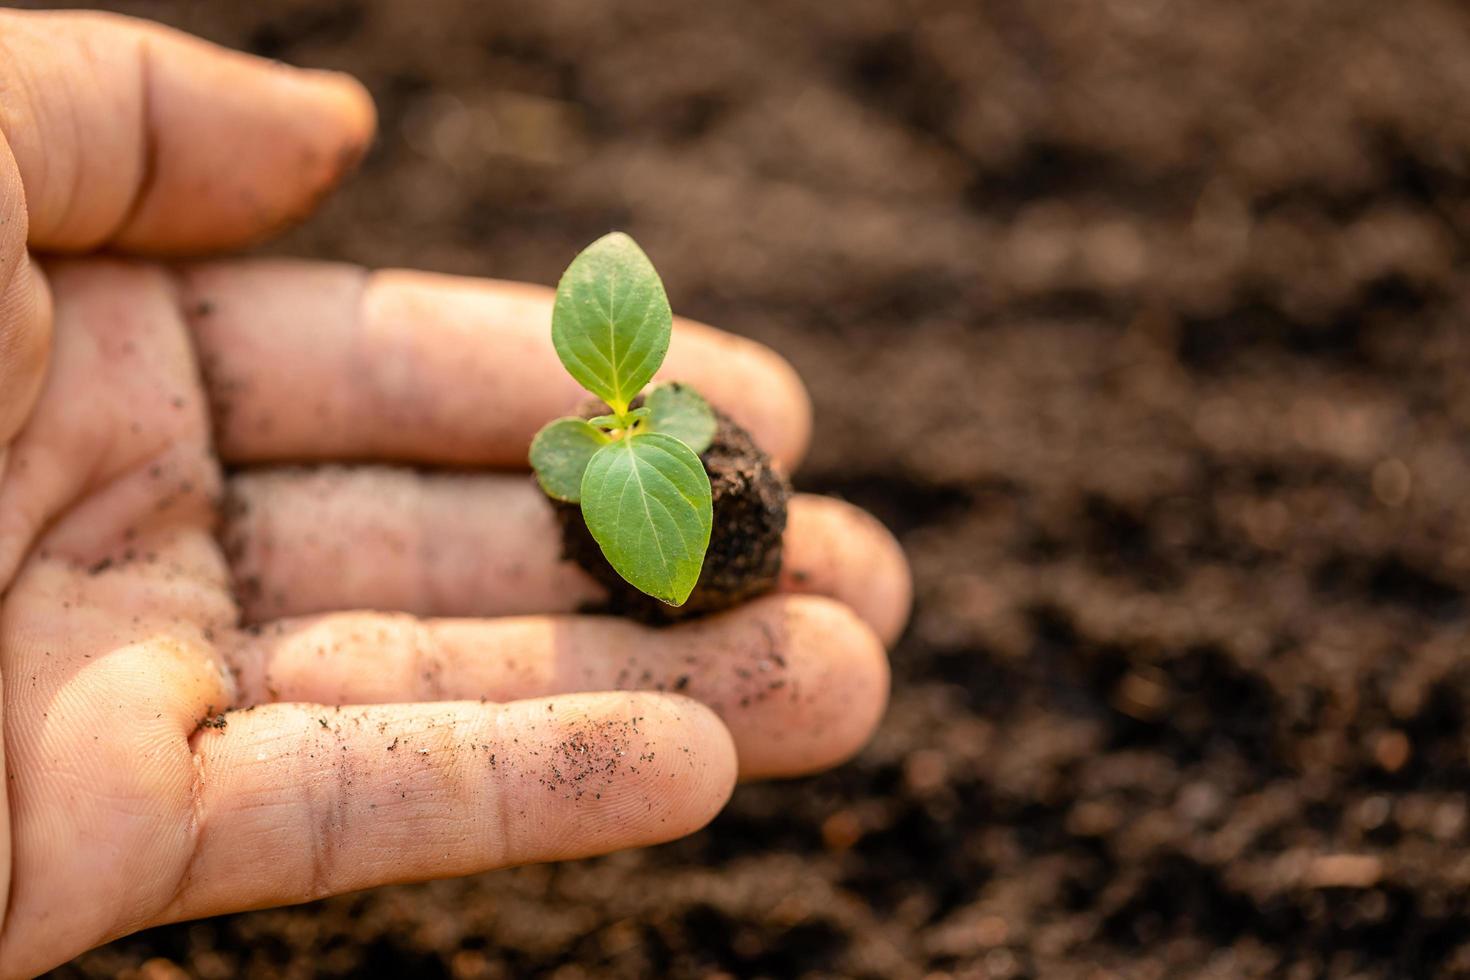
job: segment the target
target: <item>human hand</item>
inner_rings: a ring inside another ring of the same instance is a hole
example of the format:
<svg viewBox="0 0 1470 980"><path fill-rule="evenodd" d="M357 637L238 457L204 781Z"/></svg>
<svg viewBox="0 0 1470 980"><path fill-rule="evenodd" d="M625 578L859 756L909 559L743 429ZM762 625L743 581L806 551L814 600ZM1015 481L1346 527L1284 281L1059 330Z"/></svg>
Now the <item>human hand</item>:
<svg viewBox="0 0 1470 980"><path fill-rule="evenodd" d="M579 399L550 348L548 289L297 261L231 261L173 264L90 257L32 261L35 253L193 254L245 244L304 214L371 139L372 106L353 81L266 64L139 22L93 15L0 13L0 589L6 808L1 808L0 976L29 976L108 939L163 922L309 899L363 887L592 854L667 840L702 826L725 802L735 779L812 772L848 757L872 734L887 694L884 646L901 628L909 602L907 567L893 540L870 518L838 501L793 500L782 592L709 620L662 630L573 613L598 587L564 561L549 506L522 469L533 432ZM678 324L665 372L695 385L789 467L800 458L810 429L807 399L790 368L764 348L695 324ZM454 474L392 467L391 463L458 467Z"/></svg>

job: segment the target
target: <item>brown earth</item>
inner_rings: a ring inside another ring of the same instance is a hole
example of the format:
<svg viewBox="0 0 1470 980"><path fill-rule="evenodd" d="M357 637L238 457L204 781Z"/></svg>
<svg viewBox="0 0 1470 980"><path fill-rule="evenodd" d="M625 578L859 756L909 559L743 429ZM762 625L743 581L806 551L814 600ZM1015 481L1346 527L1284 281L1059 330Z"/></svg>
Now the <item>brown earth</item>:
<svg viewBox="0 0 1470 980"><path fill-rule="evenodd" d="M681 606L673 607L640 591L622 578L608 561L583 518L580 504L552 501L561 530L564 556L580 565L607 590L607 600L589 607L588 611L605 611L653 624L670 623L727 609L774 590L781 569L782 537L787 521L787 505L791 492L789 482L744 428L715 408L717 427L709 445L700 455L712 490L712 529L704 562L695 588ZM591 399L583 412L589 419L605 412L606 405ZM642 396L633 400L632 407L642 407Z"/></svg>
<svg viewBox="0 0 1470 980"><path fill-rule="evenodd" d="M116 4L261 53L358 72L378 96L384 135L356 182L282 251L551 282L578 248L612 226L630 230L657 260L678 311L772 343L803 370L818 406L817 448L796 483L867 505L903 538L918 577L915 621L894 655L894 702L876 742L852 765L802 782L744 787L709 830L667 847L157 929L84 956L57 976L259 976L637 976L1350 977L1470 976L1470 657L1470 329L1470 10L1453 0L857 0L431 1Z"/></svg>

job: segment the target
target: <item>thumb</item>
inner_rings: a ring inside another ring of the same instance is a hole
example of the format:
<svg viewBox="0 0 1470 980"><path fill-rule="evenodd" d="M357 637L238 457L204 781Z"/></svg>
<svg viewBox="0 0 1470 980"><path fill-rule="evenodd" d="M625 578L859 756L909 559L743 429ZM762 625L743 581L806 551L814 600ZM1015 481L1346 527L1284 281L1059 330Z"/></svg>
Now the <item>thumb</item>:
<svg viewBox="0 0 1470 980"><path fill-rule="evenodd" d="M336 73L303 71L228 50L148 22L113 15L68 11L0 11L0 125L27 190L30 247L42 252L80 253L102 248L156 254L190 254L251 244L305 215L366 151L376 121L370 97L359 83Z"/></svg>
<svg viewBox="0 0 1470 980"><path fill-rule="evenodd" d="M49 290L40 268L32 261L27 249L28 215L17 164L4 137L0 134L0 457L27 417L43 382L51 334L51 303Z"/></svg>

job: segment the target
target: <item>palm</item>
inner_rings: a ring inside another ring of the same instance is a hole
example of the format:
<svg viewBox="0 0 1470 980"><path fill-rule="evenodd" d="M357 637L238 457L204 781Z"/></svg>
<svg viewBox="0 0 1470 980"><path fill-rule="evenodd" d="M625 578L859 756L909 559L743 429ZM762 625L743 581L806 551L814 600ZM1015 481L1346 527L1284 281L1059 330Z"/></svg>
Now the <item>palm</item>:
<svg viewBox="0 0 1470 980"><path fill-rule="evenodd" d="M276 304L300 295L304 309L325 275L361 278L357 271L307 266L217 265L170 275L155 266L73 262L51 270L58 305L50 376L30 420L13 445L0 496L6 544L26 543L3 608L6 768L11 773L11 908L5 925L17 948L76 949L157 921L301 899L397 878L455 874L509 862L594 852L697 827L723 797L724 735L685 701L655 696L584 695L614 688L680 689L716 708L733 735L746 775L775 775L816 769L850 753L867 735L883 696L882 651L863 626L835 602L795 596L770 598L705 624L652 633L629 624L567 615L415 620L401 612L327 612L354 607L462 617L562 613L593 596L595 587L559 559L549 511L525 475L416 473L377 465L316 470L249 468L224 477L212 432L230 458L359 451L362 439L403 455L363 405L344 413L305 397L291 404L272 393L268 360L322 372L301 390L333 390L327 381L344 368L308 350L333 344L330 329L280 331L281 308L260 319L256 297L266 276ZM460 390L442 371L472 370L488 352L510 377L555 370L549 346L510 366L497 351L460 350L450 369L434 353L458 326L421 306L412 346L384 336L381 324L349 328L359 338L352 357L359 383L373 384L376 363L399 379L397 407L420 424L412 431L420 452L462 462L504 462L523 451L525 433L477 431L507 412L464 413L432 393ZM790 547L806 573L803 588L852 593L871 576L844 578L839 550L867 534L875 556L885 547L868 520L843 505L798 498ZM391 277L368 286L368 296L437 296L445 308L476 296L489 322L515 311L529 336L546 297L520 289ZM686 375L729 375L742 350L736 342L681 327L677 360ZM386 847L400 849L393 870L370 859ZM883 618L883 604L848 596ZM552 413L528 412L523 429Z"/></svg>
<svg viewBox="0 0 1470 980"><path fill-rule="evenodd" d="M0 639L6 688L6 765L11 777L12 890L6 937L21 945L81 947L79 940L130 930L160 917L183 888L199 827L191 820L199 787L190 738L203 718L233 705L238 697L224 654L238 616L226 564L212 533L221 487L221 470L210 445L207 409L187 335L177 317L158 316L164 281L158 273L101 266L64 269L54 280L66 329L57 331L50 381L14 449L0 492L0 517L8 528L52 517L23 562L5 601Z"/></svg>

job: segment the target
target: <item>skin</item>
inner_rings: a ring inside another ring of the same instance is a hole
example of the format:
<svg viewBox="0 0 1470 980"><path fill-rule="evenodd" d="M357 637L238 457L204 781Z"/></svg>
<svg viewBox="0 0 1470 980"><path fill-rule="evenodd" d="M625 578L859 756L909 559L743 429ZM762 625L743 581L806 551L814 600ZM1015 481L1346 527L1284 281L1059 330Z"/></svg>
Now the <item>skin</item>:
<svg viewBox="0 0 1470 980"><path fill-rule="evenodd" d="M862 747L879 720L889 685L885 651L906 620L911 586L901 551L877 522L843 503L800 496L793 504L781 592L715 618L662 631L574 612L597 587L560 559L549 509L521 468L532 433L578 398L549 346L550 291L539 287L314 263L184 259L255 241L306 213L364 151L374 129L371 103L353 80L261 62L137 21L96 15L0 12L0 666L5 804L0 820L0 977L33 975L103 941L162 922L294 902L373 885L583 856L672 839L704 825L726 801L737 778L789 776L837 764ZM663 373L691 383L747 426L784 466L796 466L810 436L810 403L790 367L760 345L681 321Z"/></svg>

